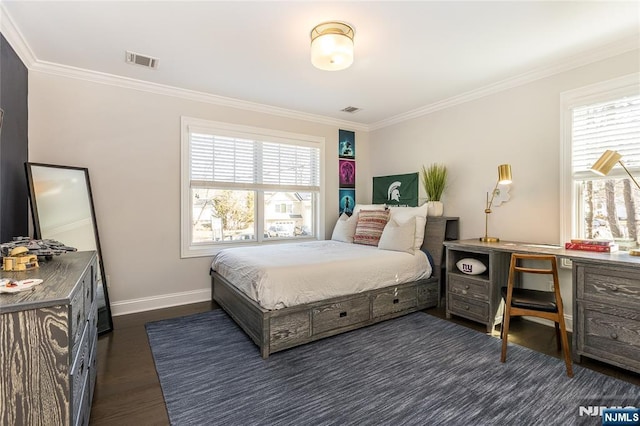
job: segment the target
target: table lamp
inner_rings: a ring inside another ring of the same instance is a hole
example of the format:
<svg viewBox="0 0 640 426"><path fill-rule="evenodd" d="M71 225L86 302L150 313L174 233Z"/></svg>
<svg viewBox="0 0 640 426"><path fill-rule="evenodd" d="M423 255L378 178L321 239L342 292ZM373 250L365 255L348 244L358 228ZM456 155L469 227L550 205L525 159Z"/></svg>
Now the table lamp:
<svg viewBox="0 0 640 426"><path fill-rule="evenodd" d="M479 238L480 241L485 242L499 242L499 238L493 237L488 237L488 218L490 213L492 212L491 207L495 196L498 189L498 184L509 184L512 182L511 167L509 164L503 164L498 166L498 179L496 184L492 192L491 198L489 198L489 193L487 193L487 201L485 211L485 236Z"/></svg>
<svg viewBox="0 0 640 426"><path fill-rule="evenodd" d="M596 162L591 166L591 171L601 176L605 176L608 175L617 162L619 163L640 191L640 185L636 179L634 178L621 160L622 156L616 151L610 150L606 150ZM634 249L629 250L629 254L633 256L640 256L640 250Z"/></svg>

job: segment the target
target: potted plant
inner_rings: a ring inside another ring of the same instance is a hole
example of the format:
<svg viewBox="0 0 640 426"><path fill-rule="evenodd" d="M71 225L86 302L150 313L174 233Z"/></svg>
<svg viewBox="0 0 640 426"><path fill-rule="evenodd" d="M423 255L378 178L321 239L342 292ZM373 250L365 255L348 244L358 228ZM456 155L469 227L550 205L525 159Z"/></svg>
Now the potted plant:
<svg viewBox="0 0 640 426"><path fill-rule="evenodd" d="M447 171L446 166L442 164L434 163L427 167L423 166L422 169L422 182L427 195L428 213L429 216L443 216L443 205L441 201L441 197L446 187Z"/></svg>

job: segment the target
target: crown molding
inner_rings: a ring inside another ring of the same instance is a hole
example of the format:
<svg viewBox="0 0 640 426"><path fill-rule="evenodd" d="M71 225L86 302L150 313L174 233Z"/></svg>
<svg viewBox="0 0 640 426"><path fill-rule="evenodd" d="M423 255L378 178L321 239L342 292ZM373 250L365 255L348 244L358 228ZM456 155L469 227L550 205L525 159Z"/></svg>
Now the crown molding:
<svg viewBox="0 0 640 426"><path fill-rule="evenodd" d="M321 115L306 113L268 105L215 95L207 93L165 85L79 68L38 60L21 33L10 17L0 0L0 31L18 55L30 72L38 72L124 88L179 98L199 102L288 118L307 121L357 131L369 131L368 125L361 123L338 119Z"/></svg>
<svg viewBox="0 0 640 426"><path fill-rule="evenodd" d="M369 127L365 124L332 118L325 116L301 112L264 104L247 101L161 84L133 79L125 77L37 60L30 69L30 71L43 73L135 90L168 96L243 110L301 120L353 130L362 131L368 131Z"/></svg>
<svg viewBox="0 0 640 426"><path fill-rule="evenodd" d="M33 52L25 40L22 34L16 26L10 16L7 12L2 1L0 0L0 32L5 38L28 69L31 69L32 65L37 61Z"/></svg>
<svg viewBox="0 0 640 426"><path fill-rule="evenodd" d="M249 111L333 126L356 131L372 131L393 125L516 87L547 77L640 48L640 41L635 35L571 57L566 60L556 64L539 68L511 78L458 95L370 124L361 123L308 113L191 90L134 79L38 60L19 30L15 25L0 0L0 31L14 49L29 71L44 73L157 94Z"/></svg>
<svg viewBox="0 0 640 426"><path fill-rule="evenodd" d="M640 48L640 40L636 37L629 37L571 57L564 61L545 67L541 67L514 77L430 104L377 122L369 125L369 129L373 131L448 108L529 83L547 77L628 52Z"/></svg>

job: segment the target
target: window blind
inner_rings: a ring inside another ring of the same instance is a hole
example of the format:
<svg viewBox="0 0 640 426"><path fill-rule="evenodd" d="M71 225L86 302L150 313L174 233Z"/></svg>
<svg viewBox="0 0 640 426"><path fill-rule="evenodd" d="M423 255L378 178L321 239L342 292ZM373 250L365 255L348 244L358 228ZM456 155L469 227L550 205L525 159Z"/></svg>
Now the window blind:
<svg viewBox="0 0 640 426"><path fill-rule="evenodd" d="M267 142L199 133L190 133L190 165L192 185L209 186L236 184L246 187L281 187L289 189L302 189L316 191L320 189L320 150L316 147L301 145Z"/></svg>
<svg viewBox="0 0 640 426"><path fill-rule="evenodd" d="M609 101L573 108L572 113L573 122L572 127L572 171L574 179L596 179L599 177L590 171L590 168L605 150L614 150L620 153L625 166L631 170L640 171L640 95L633 95ZM627 176L618 164L609 175L609 177L620 177Z"/></svg>

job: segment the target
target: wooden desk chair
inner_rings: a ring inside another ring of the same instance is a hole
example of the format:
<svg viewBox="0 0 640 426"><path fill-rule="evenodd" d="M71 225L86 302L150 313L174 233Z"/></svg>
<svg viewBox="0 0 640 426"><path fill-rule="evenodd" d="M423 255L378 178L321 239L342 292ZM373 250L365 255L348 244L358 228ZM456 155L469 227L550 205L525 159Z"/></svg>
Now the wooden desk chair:
<svg viewBox="0 0 640 426"><path fill-rule="evenodd" d="M556 338L558 349L562 348L568 377L573 377L572 366L565 323L563 313L563 306L560 292L556 256L550 255L522 254L512 253L507 287L502 287L502 296L505 301L505 308L501 334L502 342L501 362L506 362L506 356L510 318L514 316L530 316L542 318L554 321L556 330ZM518 288L514 288L514 283L517 273L547 274L553 276L554 291L544 291ZM534 268L521 266L520 260L550 261L551 269Z"/></svg>

